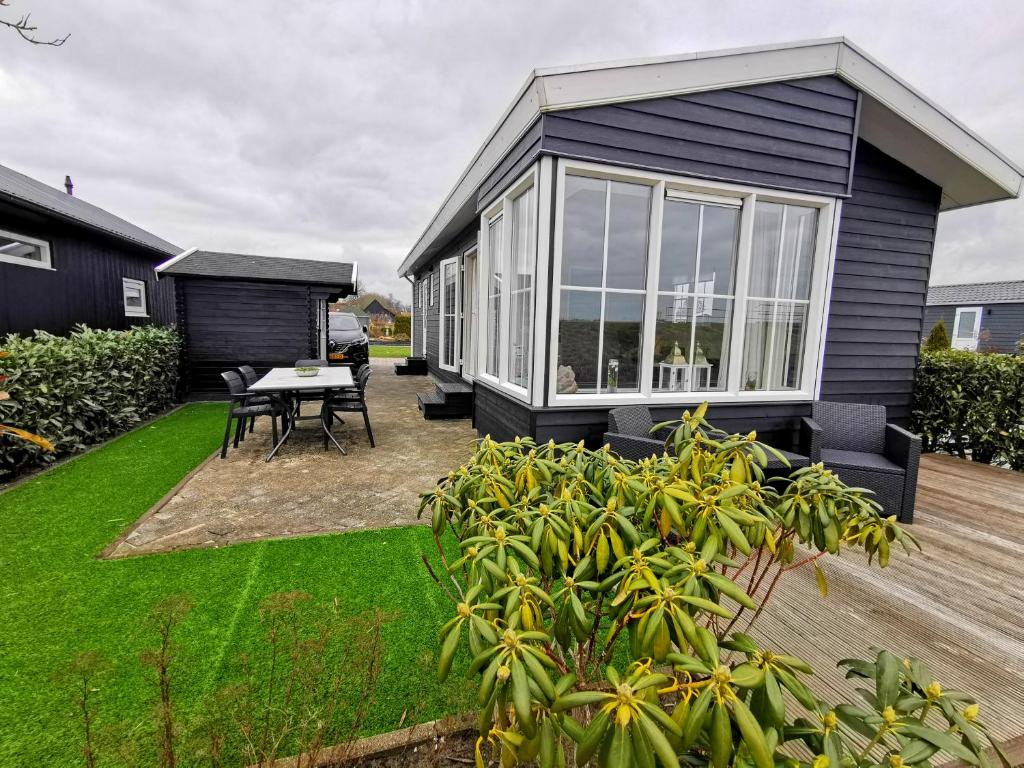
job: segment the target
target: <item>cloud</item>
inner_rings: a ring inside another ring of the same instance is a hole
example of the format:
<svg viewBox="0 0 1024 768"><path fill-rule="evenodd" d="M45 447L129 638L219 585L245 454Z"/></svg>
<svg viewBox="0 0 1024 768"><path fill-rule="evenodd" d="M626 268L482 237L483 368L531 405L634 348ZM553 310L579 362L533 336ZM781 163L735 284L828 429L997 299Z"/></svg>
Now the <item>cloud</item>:
<svg viewBox="0 0 1024 768"><path fill-rule="evenodd" d="M5 134L1 162L57 186L70 172L78 194L182 246L318 258L356 258L366 288L408 296L409 286L395 275L396 268L531 69L536 67L846 34L1018 161L1024 160L1024 100L1019 96L1017 74L1024 70L1024 20L1012 2L984 4L762 2L516 2L308 2L303 4L182 2L13 0L12 12L30 11L44 34L72 36L59 50L28 46L12 35L0 36L0 102ZM1024 203L1018 201L943 215L932 276L938 281L1024 278Z"/></svg>

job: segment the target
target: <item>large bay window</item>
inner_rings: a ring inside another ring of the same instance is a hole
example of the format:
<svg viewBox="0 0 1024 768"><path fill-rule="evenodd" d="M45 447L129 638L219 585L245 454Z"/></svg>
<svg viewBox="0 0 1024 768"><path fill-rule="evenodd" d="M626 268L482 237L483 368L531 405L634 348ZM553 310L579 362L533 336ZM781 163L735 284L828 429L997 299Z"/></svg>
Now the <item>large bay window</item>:
<svg viewBox="0 0 1024 768"><path fill-rule="evenodd" d="M483 216L481 262L482 286L485 303L484 323L485 327L481 369L483 377L509 389L522 397L527 397L531 381L533 353L533 321L534 315L538 207L534 172L530 172L501 197Z"/></svg>
<svg viewBox="0 0 1024 768"><path fill-rule="evenodd" d="M679 400L810 399L815 389L828 282L835 202L830 199L614 169L586 163L568 163L559 173L552 294L553 347L549 380L554 403L581 403L596 401Z"/></svg>

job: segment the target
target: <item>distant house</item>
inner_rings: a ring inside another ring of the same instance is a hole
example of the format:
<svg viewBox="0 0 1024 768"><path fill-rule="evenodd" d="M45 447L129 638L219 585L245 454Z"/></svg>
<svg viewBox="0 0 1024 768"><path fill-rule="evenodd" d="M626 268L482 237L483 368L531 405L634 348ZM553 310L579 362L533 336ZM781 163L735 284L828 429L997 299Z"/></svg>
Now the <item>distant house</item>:
<svg viewBox="0 0 1024 768"><path fill-rule="evenodd" d="M515 435L598 444L616 405L644 404L658 422L706 400L712 404L709 417L718 427L757 431L783 448L815 399L885 405L892 422L908 422L937 220L942 212L1018 197L1024 171L881 64L842 37L789 44L541 70L531 73L405 258L398 273L414 282L413 355L425 357L439 392L420 395L424 414L454 391L460 398L469 389L477 432L504 439Z"/></svg>
<svg viewBox="0 0 1024 768"><path fill-rule="evenodd" d="M929 287L923 332L927 333L942 319L949 334L954 348L960 349L1012 353L1024 351L1024 280L935 286Z"/></svg>
<svg viewBox="0 0 1024 768"><path fill-rule="evenodd" d="M376 293L368 293L364 295L353 297L345 301L336 303L331 307L332 311L349 312L355 315L363 325L368 326L372 335L387 337L393 335L395 319L402 311L387 298Z"/></svg>
<svg viewBox="0 0 1024 768"><path fill-rule="evenodd" d="M0 165L0 336L9 333L31 334L36 329L64 335L78 322L102 329L125 329L138 324L172 324L175 319L172 281L157 283L154 267L182 249L116 216L73 195L69 179L64 192L8 168Z"/></svg>

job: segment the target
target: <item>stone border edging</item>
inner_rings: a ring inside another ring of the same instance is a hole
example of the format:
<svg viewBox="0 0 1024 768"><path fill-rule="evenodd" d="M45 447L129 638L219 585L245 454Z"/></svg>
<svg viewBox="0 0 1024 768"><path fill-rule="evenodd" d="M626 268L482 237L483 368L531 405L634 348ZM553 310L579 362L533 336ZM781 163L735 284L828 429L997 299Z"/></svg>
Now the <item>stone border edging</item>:
<svg viewBox="0 0 1024 768"><path fill-rule="evenodd" d="M332 768L355 763L359 761L386 757L399 752L424 745L440 738L459 735L476 729L476 715L464 714L451 716L393 731L363 738L349 743L322 748L314 759L307 753L279 759L266 768L296 768L300 766L307 768Z"/></svg>

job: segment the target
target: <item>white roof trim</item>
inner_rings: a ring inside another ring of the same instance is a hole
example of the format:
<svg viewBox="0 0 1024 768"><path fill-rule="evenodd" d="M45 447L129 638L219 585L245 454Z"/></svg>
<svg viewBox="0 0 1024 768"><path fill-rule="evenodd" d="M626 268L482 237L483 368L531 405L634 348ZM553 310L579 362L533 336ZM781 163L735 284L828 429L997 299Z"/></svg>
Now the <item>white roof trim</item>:
<svg viewBox="0 0 1024 768"><path fill-rule="evenodd" d="M946 179L942 210L1019 196L1024 182L1023 170L845 38L838 38L567 67L539 69L532 73L482 145L400 267L399 274L406 274L476 193L478 187L543 112L824 75L837 75L864 93L867 121L862 114L862 136L899 158L912 154L905 162L934 181L937 174ZM944 149L950 154L937 159L935 149ZM873 135L870 130L873 120L879 124ZM894 123L905 123L902 135ZM902 120L883 120L891 114Z"/></svg>
<svg viewBox="0 0 1024 768"><path fill-rule="evenodd" d="M154 267L155 271L158 275L173 265L179 262L198 250L198 247L192 247Z"/></svg>

